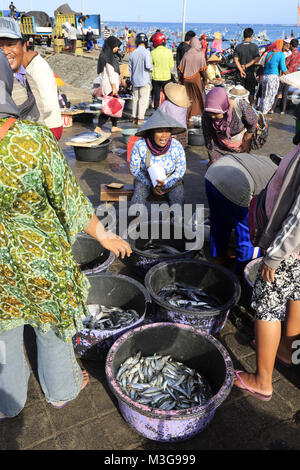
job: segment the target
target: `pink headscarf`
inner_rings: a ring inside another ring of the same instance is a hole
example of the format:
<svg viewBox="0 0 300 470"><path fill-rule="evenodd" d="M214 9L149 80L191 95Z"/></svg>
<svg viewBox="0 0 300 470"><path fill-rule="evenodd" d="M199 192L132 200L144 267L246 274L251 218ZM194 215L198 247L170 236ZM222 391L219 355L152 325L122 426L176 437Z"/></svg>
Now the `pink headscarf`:
<svg viewBox="0 0 300 470"><path fill-rule="evenodd" d="M222 138L226 136L229 140L231 138L230 133L230 125L232 118L232 109L230 101L228 96L224 88L220 87L216 87L207 93L205 102L204 111L224 115L222 119L211 119L212 126L216 133L217 137Z"/></svg>
<svg viewBox="0 0 300 470"><path fill-rule="evenodd" d="M201 48L201 43L197 37L192 37L190 44L190 48L184 55L180 63L178 68L185 78L191 78L201 71L206 69L206 62L204 53Z"/></svg>

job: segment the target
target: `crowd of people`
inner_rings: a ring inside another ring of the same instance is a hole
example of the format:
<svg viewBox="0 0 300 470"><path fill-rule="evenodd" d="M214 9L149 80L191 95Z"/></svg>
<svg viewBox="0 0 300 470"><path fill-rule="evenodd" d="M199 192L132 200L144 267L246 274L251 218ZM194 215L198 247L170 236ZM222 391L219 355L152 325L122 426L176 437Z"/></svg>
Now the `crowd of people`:
<svg viewBox="0 0 300 470"><path fill-rule="evenodd" d="M235 386L266 402L272 398L272 374L276 358L288 367L292 365L292 342L300 333L300 136L296 136L295 147L288 155L275 162L269 158L255 155L252 151L265 143L266 114L275 109L279 91L286 97L285 86L280 87L280 75L296 71L300 64L297 39L276 41L262 56L253 42L253 29L245 28L243 42L235 48L234 59L242 83L228 88L218 66L222 49L222 37L216 32L209 54L205 34L199 38L190 30L178 48L175 62L171 49L167 49L165 35L157 30L149 40L146 34L130 32L126 38L130 77L133 89L132 121L137 126L136 139L130 158L130 169L134 183L134 192L131 203L145 204L150 194L173 205L184 206L184 178L186 166L187 131L193 117L200 115L208 158L207 170L203 181L210 210L210 256L217 263L225 265L229 261L228 244L233 229L236 237L235 274L241 276L248 261L261 256L262 260L253 291L252 306L255 311L255 341L253 345L257 354L257 368L254 374L235 370ZM128 243L105 229L96 216L93 208L76 181L58 144L62 131L55 79L50 67L36 52L28 51L17 24L13 19L7 18L0 23L0 126L1 152L0 167L0 284L0 339L6 350L6 362L0 367L0 420L14 417L22 410L26 402L29 371L23 352L23 325L31 325L36 331L39 379L47 402L57 408L73 400L88 383L88 376L77 364L70 338L82 328L82 315L87 314L86 303L89 284L73 257L71 246L82 229L118 257L131 256L131 249ZM126 89L127 85L121 72L117 55L122 43L116 36L108 33L98 60L97 77L93 89L93 95L118 99L121 86ZM264 197L265 226L257 244L253 245L248 220L254 196ZM110 118L113 132L120 132L114 112L100 115L97 129L99 133ZM150 178L149 170L159 165L165 176L154 180ZM144 119L148 106L151 93L153 112L149 119ZM258 82L256 72L259 63L264 68ZM287 105L284 97L282 110ZM285 325L281 334L281 321ZM259 98L259 110L255 108Z"/></svg>

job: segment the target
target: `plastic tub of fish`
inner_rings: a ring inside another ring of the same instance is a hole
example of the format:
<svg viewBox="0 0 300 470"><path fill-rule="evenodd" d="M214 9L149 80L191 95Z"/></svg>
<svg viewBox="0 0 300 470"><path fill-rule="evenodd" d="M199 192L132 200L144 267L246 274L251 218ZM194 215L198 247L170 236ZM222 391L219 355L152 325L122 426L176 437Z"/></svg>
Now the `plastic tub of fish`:
<svg viewBox="0 0 300 470"><path fill-rule="evenodd" d="M244 270L244 276L247 282L252 289L254 286L255 281L261 265L262 257L253 260L247 264Z"/></svg>
<svg viewBox="0 0 300 470"><path fill-rule="evenodd" d="M100 243L96 240L88 235L84 233L79 233L75 242L72 246L73 255L75 259L80 266L83 271L86 275L95 274L109 270L110 265L115 261L115 255L111 251L104 249Z"/></svg>
<svg viewBox="0 0 300 470"><path fill-rule="evenodd" d="M145 277L145 285L153 300L153 321L166 321L191 325L196 327L210 334L216 334L224 327L231 308L239 301L241 289L238 279L227 269L210 262L198 259L194 260L170 261L161 263L149 270Z"/></svg>
<svg viewBox="0 0 300 470"><path fill-rule="evenodd" d="M198 254L202 247L205 239L197 232L192 231L191 227L180 222L158 221L142 222L137 225L133 221L129 226L127 239L132 249L132 254L125 262L129 264L139 275L144 276L150 268L161 262L166 261L184 259L192 259ZM140 236L136 236L139 231Z"/></svg>
<svg viewBox="0 0 300 470"><path fill-rule="evenodd" d="M92 360L104 360L108 350L117 338L125 332L140 325L144 320L148 304L152 301L144 286L135 280L124 275L107 273L99 273L101 274L92 275L88 278L91 285L87 301L87 305L89 312L89 316L82 319L85 327L73 337L73 344L75 353L83 359Z"/></svg>
<svg viewBox="0 0 300 470"><path fill-rule="evenodd" d="M110 388L117 399L120 411L127 423L137 432L148 439L164 442L184 441L193 437L205 429L213 418L215 412L229 394L233 383L233 364L227 351L214 337L189 325L166 323L155 323L142 326L124 334L114 344L107 355L106 364L106 375Z"/></svg>

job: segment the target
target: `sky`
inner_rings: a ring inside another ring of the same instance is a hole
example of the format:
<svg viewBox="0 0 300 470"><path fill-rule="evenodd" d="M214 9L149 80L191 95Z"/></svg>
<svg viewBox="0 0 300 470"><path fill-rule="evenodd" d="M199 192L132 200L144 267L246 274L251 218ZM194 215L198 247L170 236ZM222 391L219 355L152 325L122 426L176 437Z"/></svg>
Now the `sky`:
<svg viewBox="0 0 300 470"><path fill-rule="evenodd" d="M230 23L253 24L280 24L295 25L297 21L297 10L298 0L211 0L186 0L186 23ZM87 14L100 14L102 22L117 21L124 22L128 21L155 22L182 22L183 0L115 0L109 1L93 0L48 0L42 3L42 10L52 16L56 8L64 3L68 3L71 8L76 11L83 11ZM26 11L35 10L40 10L41 0L13 0L18 10ZM0 9L7 9L11 0L0 0Z"/></svg>

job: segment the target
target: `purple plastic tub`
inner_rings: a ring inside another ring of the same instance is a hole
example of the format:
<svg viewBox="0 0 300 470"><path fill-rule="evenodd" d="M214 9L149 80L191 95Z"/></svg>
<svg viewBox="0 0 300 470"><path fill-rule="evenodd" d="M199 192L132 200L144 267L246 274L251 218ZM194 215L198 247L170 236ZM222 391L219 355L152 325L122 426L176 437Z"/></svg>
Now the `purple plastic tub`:
<svg viewBox="0 0 300 470"><path fill-rule="evenodd" d="M153 300L152 310L152 316L154 321L168 321L176 323L191 325L213 335L217 333L224 327L231 308L238 302L241 292L241 288L238 279L228 270L222 267L204 260L192 259L194 260L170 261L158 264L149 270L145 278L145 285ZM208 310L204 309L190 311L184 308L177 308L164 301L159 295L159 290L173 282L181 282L201 289L208 294L212 294L215 298L219 300L220 307Z"/></svg>
<svg viewBox="0 0 300 470"><path fill-rule="evenodd" d="M213 337L191 326L171 323L155 323L142 326L124 334L114 343L107 356L106 363L106 375L110 388L117 399L120 411L126 421L133 429L146 438L157 441L166 442L183 441L191 438L205 429L212 419L218 406L227 398L233 385L234 371L231 359L225 348ZM213 396L207 404L177 411L165 411L151 408L133 401L124 393L118 385L115 378L121 364L127 359L140 351L144 357L156 353L171 356L173 360L179 361L196 370L207 379L213 391Z"/></svg>
<svg viewBox="0 0 300 470"><path fill-rule="evenodd" d="M104 360L109 349L118 337L125 332L142 324L146 314L148 304L151 303L151 299L144 286L137 281L127 276L117 274L105 273L95 274L88 277L91 287L86 304L99 304L108 307L118 307L132 309L136 310L140 317L138 321L124 328L109 330L84 329L78 332L73 338L73 345L75 353L83 359L92 360Z"/></svg>
<svg viewBox="0 0 300 470"><path fill-rule="evenodd" d="M142 237L135 238L136 226L133 224L129 227L127 240L131 247L133 252L131 256L125 260L138 275L143 276L147 273L150 268L164 261L184 259L192 259L198 254L204 243L199 234L192 231L191 227L182 225L182 223L170 223L167 221L157 221L155 222L141 222L138 226L141 234L148 233L148 237L144 238ZM161 245L167 245L180 251L180 253L174 254L145 254L143 250L144 245L152 238L154 242ZM153 230L157 230L157 234L151 235ZM191 246L187 250L187 243ZM170 234L167 233L170 228Z"/></svg>

